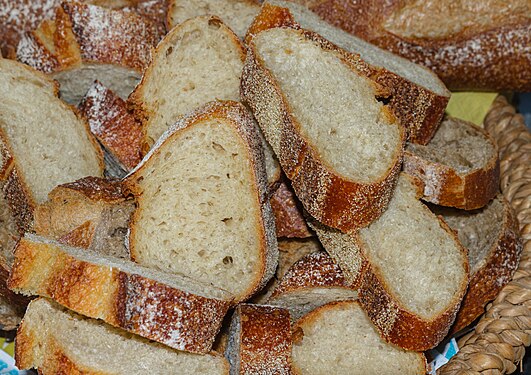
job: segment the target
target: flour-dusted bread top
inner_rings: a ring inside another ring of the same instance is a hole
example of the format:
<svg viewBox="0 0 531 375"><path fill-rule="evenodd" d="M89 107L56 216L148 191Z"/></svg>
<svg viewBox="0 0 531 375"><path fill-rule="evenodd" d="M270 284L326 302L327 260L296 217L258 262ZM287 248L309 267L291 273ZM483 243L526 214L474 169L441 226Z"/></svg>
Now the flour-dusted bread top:
<svg viewBox="0 0 531 375"><path fill-rule="evenodd" d="M217 17L204 16L192 19L182 23L168 33L160 43L154 53L152 61L146 70L141 82L129 99L135 108L138 118L142 118L147 143L151 145L180 117L196 108L213 100L239 100L239 85L244 56L244 48L237 36Z"/></svg>
<svg viewBox="0 0 531 375"><path fill-rule="evenodd" d="M218 354L197 355L178 351L144 339L95 320L84 317L66 309L51 301L40 298L31 302L16 337L15 359L17 367L21 369L35 368L44 375L63 373L76 373L105 375L120 374L140 374L146 371L161 374L168 374L178 372L193 374L228 374L228 363Z"/></svg>
<svg viewBox="0 0 531 375"><path fill-rule="evenodd" d="M425 374L427 370L426 359L422 353L406 351L388 343L382 340L360 305L357 301L346 301L327 304L311 312L296 322L293 329L293 369L295 374L310 374L314 375L339 374L409 374L420 375Z"/></svg>
<svg viewBox="0 0 531 375"><path fill-rule="evenodd" d="M138 263L168 272L182 273L196 279L230 291L237 302L246 299L263 286L273 275L278 259L278 251L272 213L267 194L267 187L263 154L255 123L244 106L236 102L212 102L185 116L166 132L139 165L125 180L125 184L137 199L137 208L130 226L129 244L133 259Z"/></svg>

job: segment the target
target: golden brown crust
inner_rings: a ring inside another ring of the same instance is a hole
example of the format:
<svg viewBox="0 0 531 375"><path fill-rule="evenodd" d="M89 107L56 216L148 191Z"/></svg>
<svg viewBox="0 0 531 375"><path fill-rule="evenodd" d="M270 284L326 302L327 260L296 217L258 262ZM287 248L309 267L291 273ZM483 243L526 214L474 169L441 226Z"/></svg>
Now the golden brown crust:
<svg viewBox="0 0 531 375"><path fill-rule="evenodd" d="M15 261L8 285L10 289L27 294L35 294L51 298L64 306L86 316L103 320L112 325L177 349L197 353L206 353L210 351L215 337L231 301L204 297L173 288L160 282L115 268L79 260L66 252L57 244L38 242L23 238L19 243L15 252Z"/></svg>
<svg viewBox="0 0 531 375"><path fill-rule="evenodd" d="M485 143L489 144L493 151L488 159L484 161L484 166L464 173L457 170L451 166L438 162L432 161L417 154L413 150L407 149L404 154L403 171L416 179L423 188L423 199L429 202L443 206L449 206L467 210L471 210L483 207L498 194L500 179L500 169L497 146L494 140L482 129L462 120L452 119L452 121L459 121L459 125L468 127L470 131L483 136Z"/></svg>
<svg viewBox="0 0 531 375"><path fill-rule="evenodd" d="M257 55L253 42L251 41L242 75L241 90L242 99L250 106L266 137L273 148L286 175L291 180L293 189L307 211L318 220L329 226L348 232L367 226L384 212L391 197L401 166L401 146L388 173L379 180L371 184L365 184L346 179L331 169L320 160L319 154L299 132L300 125L292 115L289 105L275 80ZM302 35L327 51L331 51L354 70L369 69L367 65L357 57L339 49L316 34L308 31L300 31ZM405 138L404 128L399 126L402 146ZM384 88L375 84L376 91L387 92ZM391 112L387 109L390 116Z"/></svg>
<svg viewBox="0 0 531 375"><path fill-rule="evenodd" d="M332 0L310 2L310 8L322 18L346 31L388 50L432 69L445 83L452 90L472 89L477 90L516 91L526 92L531 90L531 70L527 68L531 63L529 55L525 50L531 42L531 24L528 20L520 18L513 19L507 18L504 23L483 30L473 27L442 38L411 38L401 37L385 29L384 22L402 9L409 2L377 0L360 2ZM298 2L309 3L303 0Z"/></svg>
<svg viewBox="0 0 531 375"><path fill-rule="evenodd" d="M300 207L299 208L300 203L293 192L289 187L287 181L281 181L280 184L270 199L271 206L274 212L277 237L298 238L305 238L313 236L308 227L305 220Z"/></svg>

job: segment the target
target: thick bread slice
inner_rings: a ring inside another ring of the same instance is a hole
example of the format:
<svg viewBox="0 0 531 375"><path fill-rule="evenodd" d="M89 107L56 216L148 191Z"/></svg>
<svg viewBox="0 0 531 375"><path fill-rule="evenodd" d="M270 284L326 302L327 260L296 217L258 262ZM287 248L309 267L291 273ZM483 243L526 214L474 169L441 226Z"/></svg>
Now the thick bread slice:
<svg viewBox="0 0 531 375"><path fill-rule="evenodd" d="M48 194L55 186L87 176L102 176L103 166L101 151L89 132L86 124L78 118L73 110L56 96L57 90L54 82L47 77L22 64L6 59L0 59L0 95L3 99L0 103L0 150L2 154L0 158L0 179L5 182L3 189L6 198L13 211L17 224L22 232L30 229L35 205L44 202Z"/></svg>
<svg viewBox="0 0 531 375"><path fill-rule="evenodd" d="M358 374L362 375L385 374L409 374L422 375L427 373L426 359L422 353L409 352L386 343L381 339L358 302L354 301L329 303L315 310L299 320L294 326L293 359L293 369L295 374L325 375L332 374Z"/></svg>
<svg viewBox="0 0 531 375"><path fill-rule="evenodd" d="M147 373L162 374L182 373L191 374L229 374L228 362L217 354L199 355L180 352L132 335L92 319L85 318L45 299L40 298L31 302L16 337L15 358L17 367L21 369L37 368L42 375L68 374L103 375L130 374L143 374Z"/></svg>
<svg viewBox="0 0 531 375"><path fill-rule="evenodd" d="M143 71L151 59L151 50L159 40L159 34L156 26L145 18L133 13L107 9L102 7L75 2L64 2L57 8L55 19L42 22L38 29L23 36L17 48L17 59L41 71L49 74L60 83L61 97L69 103L77 104L96 78L119 94L124 99L129 95L139 81Z"/></svg>
<svg viewBox="0 0 531 375"><path fill-rule="evenodd" d="M265 285L273 275L278 261L278 252L272 211L267 194L267 187L263 154L257 128L250 114L241 103L234 102L212 102L181 119L163 135L145 158L127 178L124 183L137 199L137 208L130 226L129 246L132 258L138 263L168 272L176 272L230 291L238 302L244 300Z"/></svg>
<svg viewBox="0 0 531 375"><path fill-rule="evenodd" d="M273 305L282 307L288 309L293 320L297 320L311 311L321 306L330 302L357 299L357 285L348 282L340 268L325 251L320 251L309 254L298 261L287 271L273 292L267 303Z"/></svg>
<svg viewBox="0 0 531 375"><path fill-rule="evenodd" d="M431 208L435 213L441 215L444 220L451 228L457 232L459 239L468 250L468 257L470 265L470 283L466 294L451 331L456 332L467 326L483 313L486 304L497 296L502 287L510 281L518 265L520 255L522 251L522 244L519 234L518 225L511 208L502 195L499 195L485 207L474 211L468 211L439 207Z"/></svg>
<svg viewBox="0 0 531 375"><path fill-rule="evenodd" d="M423 351L436 346L446 335L454 320L467 287L469 267L466 251L450 228L418 200L418 188L409 176L402 174L399 180L389 207L382 217L356 234L348 235L321 226L317 233L328 252L341 260L337 262L345 273L360 274L359 299L383 338L387 341L409 350Z"/></svg>
<svg viewBox="0 0 531 375"><path fill-rule="evenodd" d="M484 130L471 123L455 118L448 117L442 123L431 142L425 146L412 144L408 145L404 157L404 172L419 180L423 187L423 199L435 204L469 210L481 208L494 198L499 190L500 176L498 153L498 148L493 138Z"/></svg>
<svg viewBox="0 0 531 375"><path fill-rule="evenodd" d="M289 186L287 181L281 181L278 187L275 191L270 200L273 211L275 215L275 220L277 237L296 238L305 238L313 236L308 227L305 219L302 213L302 206Z"/></svg>
<svg viewBox="0 0 531 375"><path fill-rule="evenodd" d="M14 291L28 295L38 295L51 298L62 305L86 316L102 320L112 325L177 349L197 353L206 353L210 351L215 337L219 330L223 319L231 303L230 293L179 275L169 275L145 268L128 261L67 246L38 236L27 234L18 244L15 253L15 262L7 285Z"/></svg>
<svg viewBox="0 0 531 375"><path fill-rule="evenodd" d="M180 117L200 106L213 100L239 100L238 90L245 52L239 39L218 17L205 16L189 20L181 24L168 33L155 50L152 61L146 70L141 82L129 98L136 111L136 117L142 119L147 144L151 145Z"/></svg>
<svg viewBox="0 0 531 375"><path fill-rule="evenodd" d="M227 0L223 1L215 0L170 0L168 15L168 24L170 29L178 25L188 19L199 16L210 15L217 16L235 32L240 38L244 37L248 27L260 10L260 1L256 0Z"/></svg>
<svg viewBox="0 0 531 375"><path fill-rule="evenodd" d="M231 366L230 375L249 375L264 374L291 375L291 355L292 345L290 315L288 311L277 307L247 304L240 304L236 308L231 320L229 340L225 355Z"/></svg>
<svg viewBox="0 0 531 375"><path fill-rule="evenodd" d="M247 37L247 42L260 31L272 27L286 26L314 31L338 46L354 54L359 54L362 59L370 65L366 71L361 71L388 88L391 92L388 104L393 110L398 118L408 131L410 142L425 144L430 140L439 125L450 97L450 93L436 75L428 69L377 47L345 32L323 21L316 15L303 6L291 2L279 0L272 0L265 3L249 30Z"/></svg>
<svg viewBox="0 0 531 375"><path fill-rule="evenodd" d="M316 34L288 28L275 28L260 32L251 41L242 77L241 90L242 99L248 103L279 160L297 195L310 214L328 225L348 232L368 225L382 214L388 204L400 167L405 134L389 108L378 101L379 97L388 95L386 89L358 72L365 64L355 56L339 49Z"/></svg>

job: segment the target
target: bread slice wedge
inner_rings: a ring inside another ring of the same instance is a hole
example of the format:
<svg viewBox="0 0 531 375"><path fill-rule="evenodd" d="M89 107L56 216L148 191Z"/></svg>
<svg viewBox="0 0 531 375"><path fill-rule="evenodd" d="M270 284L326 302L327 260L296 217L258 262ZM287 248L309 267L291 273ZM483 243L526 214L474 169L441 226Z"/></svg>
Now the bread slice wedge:
<svg viewBox="0 0 531 375"><path fill-rule="evenodd" d="M37 295L50 298L64 306L86 316L102 320L109 324L180 350L196 353L206 353L210 351L215 337L219 330L223 319L232 301L230 293L179 275L169 275L145 268L128 261L67 246L35 235L28 234L19 241L15 253L15 261L8 283L9 288L16 292L26 295Z"/></svg>
<svg viewBox="0 0 531 375"><path fill-rule="evenodd" d="M435 213L442 216L443 220L457 233L459 239L468 250L468 257L470 265L470 282L465 296L451 331L456 332L467 326L483 313L487 303L495 298L503 286L509 282L518 266L522 245L517 222L510 206L500 193L495 199L482 209L471 211L466 211L442 207L431 207Z"/></svg>
<svg viewBox="0 0 531 375"><path fill-rule="evenodd" d="M408 132L408 138L410 142L424 144L429 142L439 125L450 97L450 93L436 75L427 68L413 63L341 30L324 21L305 7L290 1L276 0L269 0L263 5L260 13L255 19L249 30L246 39L247 43L256 34L267 28L284 26L309 30L319 34L341 48L354 54L358 54L368 64L367 69L360 72L371 77L388 88L392 93L387 102Z"/></svg>
<svg viewBox="0 0 531 375"><path fill-rule="evenodd" d="M466 249L461 244L452 230L420 201L418 187L409 176L402 174L399 180L388 209L377 221L355 234L349 235L333 231L329 241L322 241L324 247L332 254L357 254L365 264L361 271L359 291L359 300L384 340L409 350L422 351L435 347L447 334L454 320L468 285L469 277L469 266ZM359 259L344 258L342 263L338 262L345 272L352 268L352 272L360 272ZM323 234L317 231L320 238ZM326 227L322 229L326 234Z"/></svg>
<svg viewBox="0 0 531 375"><path fill-rule="evenodd" d="M20 63L5 59L0 59L0 95L3 99L0 104L0 179L3 183L3 191L14 216L21 233L30 229L33 221L33 211L36 205L45 201L49 192L57 185L73 181L86 176L103 176L103 163L101 151L88 130L87 124L78 118L73 109L57 98L57 88L54 82L44 75Z"/></svg>
<svg viewBox="0 0 531 375"><path fill-rule="evenodd" d="M430 143L424 146L420 145L409 144L404 155L404 172L416 178L423 186L423 199L435 204L469 210L480 208L484 206L495 197L499 190L500 180L500 170L497 145L493 138L484 130L469 122L448 116L443 122Z"/></svg>
<svg viewBox="0 0 531 375"><path fill-rule="evenodd" d="M246 304L240 304L236 308L232 317L230 328L230 334L225 354L231 366L230 375L241 375L268 374L287 375L291 374L291 355L292 345L290 315L288 311L281 308L269 306Z"/></svg>
<svg viewBox="0 0 531 375"><path fill-rule="evenodd" d="M66 374L108 375L115 374L140 374L148 372L160 374L182 373L197 374L229 374L228 364L224 358L216 354L199 355L180 352L135 336L93 319L86 318L43 298L39 298L31 302L16 337L15 356L16 364L19 369L38 369L41 375Z"/></svg>
<svg viewBox="0 0 531 375"><path fill-rule="evenodd" d="M362 375L379 374L413 374L417 375L426 374L427 368L426 359L422 353L410 352L389 344L382 340L360 305L357 301L345 301L327 304L311 312L302 318L294 325L293 352L293 373L298 374L324 375L329 374L358 374Z"/></svg>
<svg viewBox="0 0 531 375"><path fill-rule="evenodd" d="M273 217L268 197L263 153L256 126L250 114L241 103L233 102L212 102L181 119L163 135L145 158L124 181L126 187L136 198L137 207L130 225L129 246L132 259L145 266L172 273L181 273L200 281L227 290L233 294L236 302L244 300L260 289L273 276L278 260L278 252Z"/></svg>
<svg viewBox="0 0 531 375"><path fill-rule="evenodd" d="M400 168L405 134L389 107L377 100L383 96L388 96L388 90L358 72L364 64L360 59L336 47L315 33L287 28L273 28L261 32L251 40L242 77L241 90L242 99L249 105L296 193L307 211L318 220L329 226L348 232L368 225L385 211Z"/></svg>
<svg viewBox="0 0 531 375"><path fill-rule="evenodd" d="M298 200L288 182L284 180L280 182L278 187L273 194L270 201L275 217L277 237L292 238L307 238L313 236L313 233L309 230L302 212L302 205Z"/></svg>

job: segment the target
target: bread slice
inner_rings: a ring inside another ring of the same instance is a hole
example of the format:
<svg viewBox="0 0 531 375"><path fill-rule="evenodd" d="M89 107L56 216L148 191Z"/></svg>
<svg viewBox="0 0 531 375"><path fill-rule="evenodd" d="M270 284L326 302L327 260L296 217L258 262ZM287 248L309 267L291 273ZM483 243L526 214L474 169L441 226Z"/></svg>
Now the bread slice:
<svg viewBox="0 0 531 375"><path fill-rule="evenodd" d="M278 306L288 309L293 320L297 320L311 311L329 302L349 300L356 300L358 295L357 290L358 285L350 283L345 277L340 268L327 253L323 251L319 251L307 255L295 263L285 274L273 292L267 303L271 305Z"/></svg>
<svg viewBox="0 0 531 375"><path fill-rule="evenodd" d="M57 9L54 19L43 22L38 29L23 36L17 47L17 59L45 73L49 74L60 83L61 97L68 103L77 104L96 78L124 99L129 95L138 82L151 57L151 50L159 40L159 34L156 26L145 18L134 13L108 9L78 2L64 2Z"/></svg>
<svg viewBox="0 0 531 375"><path fill-rule="evenodd" d="M306 223L306 221L302 213L302 204L299 202L287 181L281 181L278 187L275 191L270 200L273 211L275 215L275 220L277 237L294 238L305 238L313 236Z"/></svg>
<svg viewBox="0 0 531 375"><path fill-rule="evenodd" d="M382 214L387 205L399 171L404 140L404 131L387 106L377 100L388 94L383 87L359 73L356 67L365 64L356 57L337 48L316 34L288 28L274 28L263 31L254 37L250 44L242 78L241 90L242 98L250 107L279 160L297 195L308 212L317 219L330 226L349 232L368 225Z"/></svg>
<svg viewBox="0 0 531 375"><path fill-rule="evenodd" d="M402 174L399 180L388 209L379 219L369 226L352 235L330 232L329 241L322 241L324 247L332 254L355 254L352 262L346 256L340 264L344 272L360 273L359 256L365 264L361 269L359 292L360 301L383 338L389 342L409 350L422 351L435 347L446 335L455 318L469 281L469 267L466 251L450 228L418 200L418 188L407 175ZM316 231L321 239L326 231L323 226L321 233Z"/></svg>
<svg viewBox="0 0 531 375"><path fill-rule="evenodd" d="M260 31L272 27L286 26L314 31L338 46L354 54L359 54L362 59L370 65L360 73L367 75L388 88L392 92L387 102L408 132L410 142L425 144L432 138L440 123L450 96L450 93L436 75L428 69L377 47L343 31L322 20L316 15L303 6L291 2L280 0L270 0L264 4L259 15L255 19L248 32L247 41Z"/></svg>
<svg viewBox="0 0 531 375"><path fill-rule="evenodd" d="M483 313L487 303L496 297L503 286L509 282L518 266L520 255L522 251L522 244L519 234L518 225L510 206L500 194L486 206L480 210L466 211L441 207L433 207L432 210L437 214L442 215L443 220L458 234L458 238L468 250L468 257L470 265L470 282L465 296L451 331L456 332L467 326Z"/></svg>
<svg viewBox="0 0 531 375"><path fill-rule="evenodd" d="M231 321L229 340L225 355L231 366L230 375L240 375L268 374L287 375L291 374L291 354L292 346L290 316L288 311L277 307L246 304L240 304L236 308Z"/></svg>
<svg viewBox="0 0 531 375"><path fill-rule="evenodd" d="M293 370L295 374L310 374L314 375L339 374L410 374L421 375L427 372L426 360L423 353L409 352L387 343L381 339L358 302L354 301L346 301L327 304L313 311L301 319L294 325L293 360Z"/></svg>
<svg viewBox="0 0 531 375"><path fill-rule="evenodd" d="M89 374L93 375L130 374L140 374L148 372L160 374L170 374L176 372L195 374L228 374L229 370L227 360L216 354L199 355L180 352L132 335L92 319L86 318L65 309L56 304L45 299L40 298L31 302L16 337L15 358L17 367L21 369L36 368L42 375L63 374Z"/></svg>
<svg viewBox="0 0 531 375"><path fill-rule="evenodd" d="M130 96L129 100L135 108L137 118L142 118L147 144L151 145L180 117L200 106L213 100L239 100L238 88L245 54L243 46L238 38L218 17L205 16L192 19L182 23L168 33L155 50L152 61L146 70L141 82Z"/></svg>
<svg viewBox="0 0 531 375"><path fill-rule="evenodd" d="M168 272L184 274L201 281L230 291L237 301L245 300L262 287L273 276L278 260L278 253L272 212L267 195L264 159L256 127L249 113L239 102L212 102L181 119L164 134L146 157L126 179L124 183L137 199L137 207L130 225L129 246L132 258L140 264Z"/></svg>
<svg viewBox="0 0 531 375"><path fill-rule="evenodd" d="M100 319L109 324L177 349L197 353L206 353L211 350L212 344L231 302L230 293L179 275L169 275L145 268L128 261L67 246L35 235L27 234L18 244L15 253L15 262L8 283L9 288L25 295L37 295L51 298L62 305L88 317Z"/></svg>
<svg viewBox="0 0 531 375"><path fill-rule="evenodd" d="M218 17L234 31L240 38L244 37L248 27L260 10L260 2L257 0L227 0L223 1L215 0L189 0L185 1L181 0L169 0L168 23L170 29L180 24L186 20L198 16L213 15Z"/></svg>
<svg viewBox="0 0 531 375"><path fill-rule="evenodd" d="M408 145L404 157L404 172L419 180L423 187L423 199L435 204L469 210L481 208L494 198L499 190L500 180L500 171L497 146L493 138L484 130L466 121L455 118L448 117L443 122L430 143L425 146L412 144Z"/></svg>
<svg viewBox="0 0 531 375"><path fill-rule="evenodd" d="M17 223L22 233L31 228L34 205L44 202L48 194L55 186L87 176L102 176L103 166L101 151L91 136L85 123L77 117L74 111L57 97L57 88L52 80L24 65L11 60L0 59L0 95L5 99L0 102L0 153L0 179L5 182L3 190L6 198L13 211Z"/></svg>

